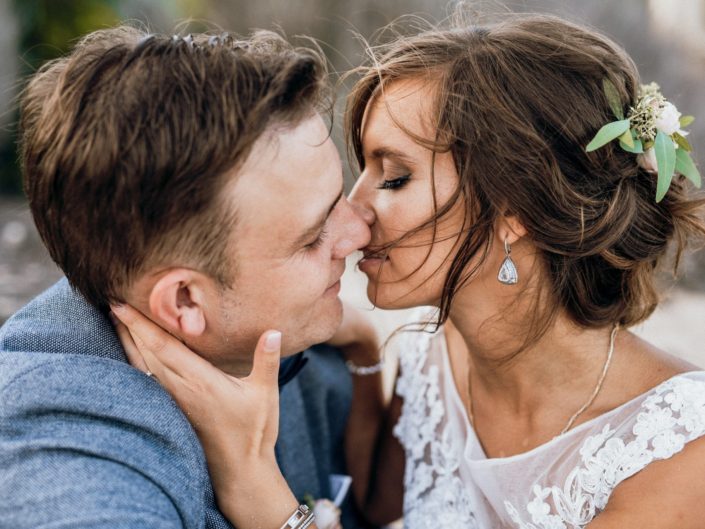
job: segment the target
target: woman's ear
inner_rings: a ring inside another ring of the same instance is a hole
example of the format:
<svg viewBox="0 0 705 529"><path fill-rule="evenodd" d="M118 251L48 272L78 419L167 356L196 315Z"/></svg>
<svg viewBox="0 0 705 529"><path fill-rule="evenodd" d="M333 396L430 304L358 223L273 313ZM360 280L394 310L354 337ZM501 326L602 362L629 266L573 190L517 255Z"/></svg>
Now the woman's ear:
<svg viewBox="0 0 705 529"><path fill-rule="evenodd" d="M155 322L173 334L186 338L195 338L200 336L206 331L206 292L203 277L195 271L187 269L174 269L168 271L157 280L150 291L148 302L150 311Z"/></svg>
<svg viewBox="0 0 705 529"><path fill-rule="evenodd" d="M515 243L526 235L527 231L516 215L507 212L498 219L496 232L497 236L502 244L506 240L510 245Z"/></svg>

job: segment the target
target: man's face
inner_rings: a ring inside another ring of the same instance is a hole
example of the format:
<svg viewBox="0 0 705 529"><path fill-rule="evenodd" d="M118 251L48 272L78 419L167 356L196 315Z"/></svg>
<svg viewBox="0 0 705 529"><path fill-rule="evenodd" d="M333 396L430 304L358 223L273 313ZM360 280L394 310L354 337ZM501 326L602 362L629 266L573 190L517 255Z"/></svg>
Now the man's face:
<svg viewBox="0 0 705 529"><path fill-rule="evenodd" d="M295 127L270 131L260 138L227 193L232 197L237 219L231 242L234 281L231 287L220 294L221 299L207 304L212 313L207 315L213 342L202 353L226 371L241 372L250 366L253 348L260 334L267 329L277 329L283 333L282 355L290 355L330 338L340 324L342 308L338 293L347 255L368 244L370 235L367 225L354 211L343 194L343 181L340 157L320 116L315 115Z"/></svg>

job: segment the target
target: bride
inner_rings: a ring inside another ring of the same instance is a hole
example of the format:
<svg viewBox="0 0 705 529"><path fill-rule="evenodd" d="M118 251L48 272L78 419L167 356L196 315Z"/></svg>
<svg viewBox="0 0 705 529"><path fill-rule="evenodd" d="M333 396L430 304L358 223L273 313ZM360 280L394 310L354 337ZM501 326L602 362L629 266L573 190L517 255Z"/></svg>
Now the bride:
<svg viewBox="0 0 705 529"><path fill-rule="evenodd" d="M417 329L402 333L401 366L392 403L380 402L377 376L354 366L355 400L351 413L348 443L359 458L350 457L356 500L373 523L385 523L402 516L409 529L444 527L532 529L654 527L697 528L705 517L705 373L638 338L628 329L648 317L657 305L656 270L671 256L677 262L690 237L705 235L701 201L689 196L700 177L686 152L679 112L653 85L640 88L636 67L623 50L599 33L552 17L524 15L487 27L468 26L433 30L380 46L350 95L347 117L349 139L362 171L349 199L367 214L373 236L358 267L368 276L368 296L377 307L393 309L432 305L411 322ZM129 326L118 329L134 364L158 374L165 364L186 379L217 381L218 390L189 391L160 378L195 424L211 461L217 460L221 484L244 479L235 469L245 455L267 449L276 439L276 377L228 380L175 340L155 351L148 345L161 331L127 307L117 314ZM256 417L262 427L234 448L222 433ZM197 421L206 412L222 414L220 420ZM263 509L277 497L259 498ZM258 348L254 365L266 355ZM354 322L339 333L351 333ZM241 403L222 408L223 401Z"/></svg>

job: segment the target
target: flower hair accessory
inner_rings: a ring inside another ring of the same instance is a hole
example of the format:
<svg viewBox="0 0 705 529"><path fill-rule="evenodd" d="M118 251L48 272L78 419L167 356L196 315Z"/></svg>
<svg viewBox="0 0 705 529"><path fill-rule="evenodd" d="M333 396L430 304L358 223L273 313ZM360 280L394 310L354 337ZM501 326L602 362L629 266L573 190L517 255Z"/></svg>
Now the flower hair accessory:
<svg viewBox="0 0 705 529"><path fill-rule="evenodd" d="M697 187L701 187L701 176L689 153L693 150L685 137L689 133L682 130L694 121L694 116L682 116L675 106L664 98L657 83L641 85L636 104L630 107L626 119L623 112L622 104L616 87L606 78L603 82L604 91L612 111L617 120L603 126L587 146L586 151L591 152L617 139L622 149L628 152L636 154L639 165L647 170L658 174L656 199L657 203L662 200L670 187L675 173L679 173L687 178Z"/></svg>

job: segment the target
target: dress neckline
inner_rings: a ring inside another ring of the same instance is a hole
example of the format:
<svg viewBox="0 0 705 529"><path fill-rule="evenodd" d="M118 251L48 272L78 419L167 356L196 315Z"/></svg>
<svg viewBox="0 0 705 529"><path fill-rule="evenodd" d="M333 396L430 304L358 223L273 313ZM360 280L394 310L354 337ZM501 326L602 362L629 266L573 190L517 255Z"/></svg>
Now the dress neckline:
<svg viewBox="0 0 705 529"><path fill-rule="evenodd" d="M466 431L467 438L464 452L465 460L475 466L483 466L493 464L505 464L523 460L539 454L563 441L570 439L578 433L593 427L597 421L611 416L625 408L644 398L661 386L675 379L694 373L703 372L700 370L688 371L676 374L653 387L618 406L577 426L562 434L557 435L550 440L527 451L509 456L488 458L474 429L467 416L467 412L457 387L450 362L444 326L440 326L434 337L440 341L444 375L451 388L451 399L460 412ZM468 456L472 448L476 448L481 453L482 457L473 459ZM470 445L471 441L475 446Z"/></svg>

